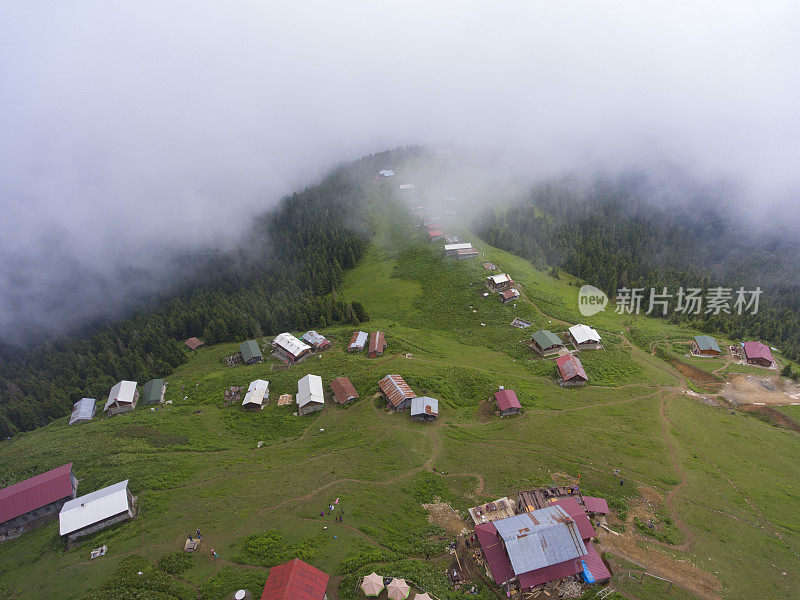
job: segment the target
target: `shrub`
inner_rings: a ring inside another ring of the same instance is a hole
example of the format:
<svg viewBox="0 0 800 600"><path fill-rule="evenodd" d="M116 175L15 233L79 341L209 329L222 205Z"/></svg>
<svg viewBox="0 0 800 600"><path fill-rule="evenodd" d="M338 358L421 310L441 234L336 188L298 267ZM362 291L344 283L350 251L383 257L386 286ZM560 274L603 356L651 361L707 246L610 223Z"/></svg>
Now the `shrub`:
<svg viewBox="0 0 800 600"><path fill-rule="evenodd" d="M194 565L194 554L178 551L172 552L164 553L158 561L158 565L161 570L172 575L180 575Z"/></svg>

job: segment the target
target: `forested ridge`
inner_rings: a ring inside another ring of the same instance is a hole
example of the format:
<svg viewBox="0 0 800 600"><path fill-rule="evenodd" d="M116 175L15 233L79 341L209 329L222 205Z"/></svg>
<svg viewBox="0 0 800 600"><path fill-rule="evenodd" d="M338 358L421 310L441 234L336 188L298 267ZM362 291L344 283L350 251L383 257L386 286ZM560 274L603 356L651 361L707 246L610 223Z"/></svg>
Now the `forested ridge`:
<svg viewBox="0 0 800 600"><path fill-rule="evenodd" d="M341 281L344 270L353 267L366 250L371 233L363 218L364 184L391 156L398 158L415 150L411 148L370 156L335 171L317 185L283 199L278 207L243 225L243 240L237 252L201 254L203 279L194 283L185 293L165 301L160 306L102 326L88 333L57 339L26 351L15 350L0 358L0 433L3 437L38 427L69 413L74 402L81 397L97 398L101 409L111 387L122 378L143 382L170 373L189 358L182 341L193 335L208 343L239 341L249 338L346 322L356 324L368 318L360 304L342 302L332 294Z"/></svg>
<svg viewBox="0 0 800 600"><path fill-rule="evenodd" d="M701 199L666 203L648 199L648 186L635 179L599 180L589 184L566 180L554 181L535 186L528 197L505 209L486 209L475 222L475 230L488 243L514 253L555 274L561 269L613 296L619 288L646 288L643 306L647 306L650 287L659 290L666 286L673 294L680 286L707 289L717 287L754 289L759 285L762 290L758 314L686 314L670 312L668 319L688 322L702 331L723 333L734 339L761 339L778 345L788 358L800 360L800 288L796 279L800 268L797 242L771 231L751 231L715 209L712 201Z"/></svg>

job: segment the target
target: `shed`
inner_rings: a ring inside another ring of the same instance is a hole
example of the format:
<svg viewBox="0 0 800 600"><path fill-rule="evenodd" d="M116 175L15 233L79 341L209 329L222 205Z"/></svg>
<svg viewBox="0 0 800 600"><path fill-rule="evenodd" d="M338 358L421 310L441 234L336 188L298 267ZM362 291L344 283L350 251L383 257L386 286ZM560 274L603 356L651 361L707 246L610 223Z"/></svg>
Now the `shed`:
<svg viewBox="0 0 800 600"><path fill-rule="evenodd" d="M134 506L133 497L128 487L128 479L69 501L64 504L59 515L59 530L61 536L66 536L71 541L134 517Z"/></svg>
<svg viewBox="0 0 800 600"><path fill-rule="evenodd" d="M502 303L507 303L515 300L519 298L520 294L518 290L514 288L510 288L500 292L499 296Z"/></svg>
<svg viewBox="0 0 800 600"><path fill-rule="evenodd" d="M269 381L258 379L251 382L242 402L242 407L251 410L261 410L268 400L269 388Z"/></svg>
<svg viewBox="0 0 800 600"><path fill-rule="evenodd" d="M55 518L65 502L75 497L78 483L72 471L72 463L68 463L10 486L0 489L0 535L14 537L35 526Z"/></svg>
<svg viewBox="0 0 800 600"><path fill-rule="evenodd" d="M379 177L386 178L392 177L395 175L394 171L390 169L383 169L378 172Z"/></svg>
<svg viewBox="0 0 800 600"><path fill-rule="evenodd" d="M429 229L428 232L429 240L431 242L443 239L444 235L443 231L440 229Z"/></svg>
<svg viewBox="0 0 800 600"><path fill-rule="evenodd" d="M474 247L469 249L464 249L458 250L457 255L457 260L465 260L470 259L477 258L479 252Z"/></svg>
<svg viewBox="0 0 800 600"><path fill-rule="evenodd" d="M569 336L577 349L596 349L600 348L601 338L597 331L591 327L583 324L578 324L569 328Z"/></svg>
<svg viewBox="0 0 800 600"><path fill-rule="evenodd" d="M594 514L604 515L610 512L606 499L597 497L583 496L582 498L584 502L587 513Z"/></svg>
<svg viewBox="0 0 800 600"><path fill-rule="evenodd" d="M501 274L493 275L486 278L486 282L489 288L497 292L511 288L515 283L507 273L503 273Z"/></svg>
<svg viewBox="0 0 800 600"><path fill-rule="evenodd" d="M473 250L471 243L455 243L451 244L444 244L444 256L456 256L460 250Z"/></svg>
<svg viewBox="0 0 800 600"><path fill-rule="evenodd" d="M717 342L713 337L706 335L698 335L693 338L692 345L692 352L695 354L705 356L718 356L722 353Z"/></svg>
<svg viewBox="0 0 800 600"><path fill-rule="evenodd" d="M190 337L184 342L186 346L192 350L196 350L200 346L204 345L204 342L199 339L195 337Z"/></svg>
<svg viewBox="0 0 800 600"><path fill-rule="evenodd" d="M411 401L416 395L399 374L390 374L381 379L379 383L380 390L387 401L389 407L396 411L403 410L410 407Z"/></svg>
<svg viewBox="0 0 800 600"><path fill-rule="evenodd" d="M501 412L501 417L519 414L522 408L517 396L513 390L502 389L495 393L494 396Z"/></svg>
<svg viewBox="0 0 800 600"><path fill-rule="evenodd" d="M275 337L272 343L276 356L282 360L291 363L296 362L306 357L312 350L311 346L307 344L288 332L284 332Z"/></svg>
<svg viewBox="0 0 800 600"><path fill-rule="evenodd" d="M560 338L550 331L542 329L537 331L532 334L532 341L531 348L544 356L555 354L564 348L564 344Z"/></svg>
<svg viewBox="0 0 800 600"><path fill-rule="evenodd" d="M72 412L69 421L69 425L77 424L90 421L95 416L96 410L96 400L91 398L83 398L74 403Z"/></svg>
<svg viewBox="0 0 800 600"><path fill-rule="evenodd" d="M166 385L163 379L152 379L143 385L143 391L141 399L141 405L161 404L164 400L164 397L166 389Z"/></svg>
<svg viewBox="0 0 800 600"><path fill-rule="evenodd" d="M103 410L110 416L126 412L133 411L139 399L139 394L137 388L137 382L124 380L117 383L111 390Z"/></svg>
<svg viewBox="0 0 800 600"><path fill-rule="evenodd" d="M571 387L577 387L586 385L588 378L580 361L577 357L571 354L565 354L557 358L556 362L559 373L559 381L562 386Z"/></svg>
<svg viewBox="0 0 800 600"><path fill-rule="evenodd" d="M327 348L332 344L329 340L321 334L316 331L312 330L305 333L301 338L301 339L309 344L316 350L322 350Z"/></svg>
<svg viewBox="0 0 800 600"><path fill-rule="evenodd" d="M754 364L766 367L772 367L774 360L769 347L759 342L754 342L744 342L743 346L747 363Z"/></svg>
<svg viewBox="0 0 800 600"><path fill-rule="evenodd" d="M343 376L335 379L331 382L330 386L333 392L335 402L342 405L350 403L359 397L359 396L349 378Z"/></svg>
<svg viewBox="0 0 800 600"><path fill-rule="evenodd" d="M366 346L368 339L369 333L362 331L355 331L352 336L348 347L348 351L355 352L359 352L363 351Z"/></svg>
<svg viewBox="0 0 800 600"><path fill-rule="evenodd" d="M309 413L321 410L324 406L324 394L321 377L313 374L309 374L298 381L298 392L296 397L296 401L298 406L298 414L302 416Z"/></svg>
<svg viewBox="0 0 800 600"><path fill-rule="evenodd" d="M370 334L369 347L367 354L368 358L374 358L382 355L387 346L385 339L384 333L380 331L377 331Z"/></svg>
<svg viewBox="0 0 800 600"><path fill-rule="evenodd" d="M411 408L410 415L413 420L423 422L428 422L433 421L439 416L438 401L437 399L425 396L421 397L416 397L411 400Z"/></svg>
<svg viewBox="0 0 800 600"><path fill-rule="evenodd" d="M329 579L327 574L298 559L294 559L285 563L276 566L271 569L260 600L327 600L326 591Z"/></svg>
<svg viewBox="0 0 800 600"><path fill-rule="evenodd" d="M256 341L254 340L250 340L243 342L240 346L240 350L244 363L250 365L260 363L263 361L263 355Z"/></svg>

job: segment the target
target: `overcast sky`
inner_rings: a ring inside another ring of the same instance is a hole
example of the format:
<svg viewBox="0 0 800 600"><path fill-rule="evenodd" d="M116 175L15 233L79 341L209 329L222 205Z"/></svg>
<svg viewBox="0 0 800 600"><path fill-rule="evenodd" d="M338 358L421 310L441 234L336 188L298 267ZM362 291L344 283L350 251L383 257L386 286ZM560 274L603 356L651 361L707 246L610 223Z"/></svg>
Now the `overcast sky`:
<svg viewBox="0 0 800 600"><path fill-rule="evenodd" d="M533 174L598 165L614 169L670 163L708 180L734 184L745 202L761 206L798 201L800 145L798 3L676 2L321 2L81 1L56 3L21 0L0 5L0 338L20 324L59 309L65 280L114 281L119 267L151 264L163 251L235 240L246 216L314 180L334 164L400 144L421 142L489 145L505 149ZM77 312L98 309L82 298ZM99 295L87 282L86 294Z"/></svg>

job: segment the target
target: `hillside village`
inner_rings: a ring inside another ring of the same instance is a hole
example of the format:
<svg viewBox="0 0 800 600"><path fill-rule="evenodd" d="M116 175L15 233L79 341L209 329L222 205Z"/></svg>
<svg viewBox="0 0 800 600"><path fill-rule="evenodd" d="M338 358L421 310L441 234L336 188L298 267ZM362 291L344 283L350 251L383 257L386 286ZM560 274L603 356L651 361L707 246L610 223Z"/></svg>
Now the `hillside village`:
<svg viewBox="0 0 800 600"><path fill-rule="evenodd" d="M11 475L0 490L0 587L9 598L111 598L115 579L149 580L167 598L292 600L510 598L720 598L777 597L800 588L797 480L788 467L798 456L798 435L789 424L800 421L800 387L779 374L787 362L764 340L730 341L654 318L602 313L588 318L577 314L576 282L540 273L525 261L477 240L455 220L426 211L424 177L413 181L398 164L373 175L372 218L380 224L368 256L348 273L337 295L363 303L371 318L357 325L290 331L231 344L207 344L198 336L184 340L189 361L169 377L116 383L105 398L79 398L70 417L4 443L0 473ZM726 387L740 378L755 378L771 395L742 407L725 399ZM740 568L746 560L757 577L745 577ZM19 574L36 571L35 582Z"/></svg>

